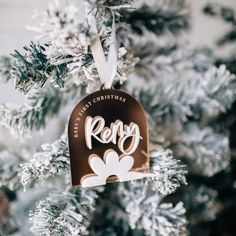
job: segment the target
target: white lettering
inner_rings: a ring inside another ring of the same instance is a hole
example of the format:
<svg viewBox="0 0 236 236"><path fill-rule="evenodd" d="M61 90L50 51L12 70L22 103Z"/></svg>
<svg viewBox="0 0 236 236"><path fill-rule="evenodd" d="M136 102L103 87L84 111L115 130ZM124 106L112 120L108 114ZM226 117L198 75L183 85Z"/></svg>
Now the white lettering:
<svg viewBox="0 0 236 236"><path fill-rule="evenodd" d="M92 138L94 138L98 141L102 143L108 143L112 142L114 144L118 144L118 146L121 152L128 155L128 154L132 154L137 149L140 139L142 139L140 132L139 126L135 123L132 122L128 125L124 125L122 121L118 120L115 120L117 121L111 123L110 128L106 127L105 126L105 121L101 116L97 116L92 118L91 116L87 116L86 118L85 125L85 138L86 144L89 149L92 149ZM125 146L126 143L126 148Z"/></svg>

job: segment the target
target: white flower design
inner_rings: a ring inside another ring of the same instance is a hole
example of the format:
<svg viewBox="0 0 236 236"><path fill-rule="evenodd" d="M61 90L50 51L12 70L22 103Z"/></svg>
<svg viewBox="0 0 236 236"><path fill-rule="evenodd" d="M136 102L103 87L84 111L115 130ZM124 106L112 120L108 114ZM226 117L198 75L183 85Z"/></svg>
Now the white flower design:
<svg viewBox="0 0 236 236"><path fill-rule="evenodd" d="M123 154L119 157L118 153L112 149L108 149L104 154L104 160L103 160L98 156L96 154L92 154L89 158L89 164L92 169L96 175L88 176L87 176L82 179L82 187L90 187L94 186L105 185L108 177L113 175L117 176L120 182L132 180L139 179L144 177L144 173L137 172L133 171L129 171L132 167L134 163L134 159L132 156Z"/></svg>

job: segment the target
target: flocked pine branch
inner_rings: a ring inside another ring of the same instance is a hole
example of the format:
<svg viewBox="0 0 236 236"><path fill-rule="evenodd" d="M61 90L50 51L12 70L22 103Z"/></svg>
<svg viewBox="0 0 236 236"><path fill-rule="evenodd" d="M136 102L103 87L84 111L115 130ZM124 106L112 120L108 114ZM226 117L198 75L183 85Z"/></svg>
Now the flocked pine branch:
<svg viewBox="0 0 236 236"><path fill-rule="evenodd" d="M50 194L49 197L44 200L40 201L37 205L35 210L30 213L30 221L32 225L31 231L36 235L45 236L60 236L83 235L88 235L88 227L93 213L95 209L95 201L98 196L97 194L97 190L93 189L69 189L62 192L55 192Z"/></svg>
<svg viewBox="0 0 236 236"><path fill-rule="evenodd" d="M213 120L221 114L226 112L232 105L235 100L236 92L235 88L236 84L236 77L229 72L223 64L218 68L212 66L204 73L195 73L191 76L186 76L182 78L178 78L178 72L172 72L173 78L166 74L166 78L164 73L158 81L154 80L143 86L142 88L138 87L135 88L135 93L139 100L143 105L151 117L159 123L169 117L174 117L186 122L189 118L206 122Z"/></svg>
<svg viewBox="0 0 236 236"><path fill-rule="evenodd" d="M134 230L143 229L146 235L159 235L163 236L172 235L179 235L185 231L186 221L184 214L185 210L181 202L174 206L171 204L162 203L163 197L175 191L182 184L186 184L185 174L187 173L183 165L180 165L178 161L174 159L171 152L169 150L165 151L155 151L151 152L151 173L146 180L137 181L129 183L122 184L119 186L122 197L121 200L123 207L127 210L130 226Z"/></svg>
<svg viewBox="0 0 236 236"><path fill-rule="evenodd" d="M228 7L222 6L220 4L214 3L208 3L204 8L204 12L209 15L214 16L220 17L225 20L225 21L230 23L234 25L236 25L236 13L233 9Z"/></svg>
<svg viewBox="0 0 236 236"><path fill-rule="evenodd" d="M184 192L181 196L184 202L184 205L187 211L188 215L189 223L192 225L199 224L199 222L210 221L214 220L219 210L219 207L217 207L217 191L204 185L196 186L192 184L190 184L184 188Z"/></svg>
<svg viewBox="0 0 236 236"><path fill-rule="evenodd" d="M183 157L189 160L189 165L191 168L191 172L207 176L211 176L226 168L229 164L230 160L230 154L229 141L228 136L224 134L216 133L212 128L208 127L204 128L200 128L198 124L193 122L185 126L183 131L180 132L179 136L176 137L177 147L177 152L179 157Z"/></svg>
<svg viewBox="0 0 236 236"><path fill-rule="evenodd" d="M45 126L48 117L51 117L57 114L62 104L62 99L58 90L51 87L48 87L38 91L27 95L25 104L19 107L17 107L10 105L2 104L0 107L1 121L1 125L9 130L14 136L18 135L22 136L26 136L31 133L31 131L40 129Z"/></svg>
<svg viewBox="0 0 236 236"><path fill-rule="evenodd" d="M0 187L2 186L6 186L10 189L12 190L16 190L20 188L21 186L20 182L19 169L19 164L24 161L25 161L23 157L22 158L22 154L19 150L18 152L10 151L5 150L0 153ZM23 153L23 155L26 155L26 153Z"/></svg>
<svg viewBox="0 0 236 236"><path fill-rule="evenodd" d="M129 7L129 9L133 0L84 0L87 2L91 5L94 6L99 9L101 9L105 12L103 14L109 9L113 10L117 10L121 9L125 7Z"/></svg>
<svg viewBox="0 0 236 236"><path fill-rule="evenodd" d="M180 32L181 30L189 28L189 24L188 20L189 16L189 9L185 1L170 1L162 2L162 5L158 2L150 2L142 1L136 2L127 0L116 2L118 1L114 1L86 0L89 4L92 11L94 10L96 15L100 21L102 20L106 22L110 18L105 16L108 14L113 15L111 14L115 12L116 15L120 16L120 22L124 31L125 31L129 34L133 33L141 35L146 31L148 31L158 35L163 34L169 32L176 34Z"/></svg>
<svg viewBox="0 0 236 236"><path fill-rule="evenodd" d="M83 68L87 68L86 69L93 79L93 81L86 81L85 84L98 82L98 77L97 70L95 66L90 48L91 41L97 33L100 38L105 55L107 55L111 42L110 38L111 30L111 20L109 25L105 24L106 18L102 20L96 20L96 17L92 11L88 11L88 20L84 21L81 17L81 13L78 5L72 3L65 6L56 2L55 4L51 4L48 10L45 14L39 16L39 21L38 26L34 28L41 36L45 37L50 42L54 44L48 43L45 52L46 57L52 65L57 66L66 64L66 67L68 71L66 75L67 79L75 82L76 83L83 81L85 76ZM137 60L127 53L126 48L118 46L118 68L116 78L115 80L122 81L126 80L126 75L133 67ZM96 10L96 3L95 6L91 3ZM90 17L93 19L91 23Z"/></svg>
<svg viewBox="0 0 236 236"><path fill-rule="evenodd" d="M176 191L177 188L182 184L187 184L185 176L187 174L186 167L186 166L180 164L180 161L173 158L172 152L169 150L165 150L167 151L153 151L150 153L151 165L151 174L147 179L146 181L151 183L148 184L151 184L153 189L154 189L161 194L166 195Z"/></svg>
<svg viewBox="0 0 236 236"><path fill-rule="evenodd" d="M158 235L163 236L173 235L177 236L182 234L185 230L186 225L185 210L182 202L180 202L174 206L170 203L161 203L162 197L157 194L156 192L149 188L146 192L147 185L145 189L141 186L134 183L130 184L128 188L123 187L123 185L120 186L120 191L122 194L122 203L128 214L130 227L134 230L140 229L144 230L146 236L147 235L154 236Z"/></svg>
<svg viewBox="0 0 236 236"><path fill-rule="evenodd" d="M90 236L98 236L121 235L126 235L133 234L131 231L128 220L128 216L124 208L121 204L122 198L119 188L121 183L116 184L109 184L104 187L104 191L99 194L99 197L96 202L96 206L97 210L94 213L90 228ZM98 221L97 219L101 216L102 211L102 218ZM135 230L134 234L137 232Z"/></svg>
<svg viewBox="0 0 236 236"><path fill-rule="evenodd" d="M20 174L21 178L21 182L25 188L26 188L32 185L37 181L45 179L52 176L66 174L69 172L70 165L69 156L69 152L67 139L67 135L63 134L60 138L51 144L46 144L42 145L41 150L35 153L31 159L27 162L21 164L21 169Z"/></svg>
<svg viewBox="0 0 236 236"><path fill-rule="evenodd" d="M82 40L82 37L86 37L86 32L85 26L81 26L81 23L78 18L78 9L74 5L70 5L63 10L58 8L57 3L55 7L51 6L46 18L45 22L41 23L41 28L39 27L40 31L45 32L49 38L55 44L51 45L49 44L44 46L36 45L33 42L29 47L25 47L25 54L21 54L16 51L14 55L12 74L16 81L16 86L22 91L27 92L31 87L43 86L43 85L49 77L54 85L63 86L66 70L68 69L65 63L67 63L70 68L71 73L79 76L81 71L81 67L86 65L91 64L92 58L88 47L89 40ZM80 40L80 43L76 42L76 47L74 47L70 40L76 40L74 39ZM112 3L105 3L98 2L98 6L105 4L112 5ZM103 46L104 44L105 50L110 45L104 41ZM79 46L80 44L83 50L79 52L74 50L79 50L78 44ZM133 64L132 60L125 67L129 67ZM53 57L52 53L53 47L56 54ZM63 42L67 44L68 47L73 47L67 49ZM75 58L81 56L81 60ZM121 58L124 53L120 52ZM124 63L120 62L121 68ZM78 33L81 37L77 38ZM88 70L92 73L93 69ZM65 30L63 34L61 30ZM57 54L61 52L61 55ZM58 43L55 42L57 39Z"/></svg>
<svg viewBox="0 0 236 236"><path fill-rule="evenodd" d="M132 48L134 56L139 58L139 60L135 67L135 72L139 75L147 79L159 77L169 77L168 74L173 73L173 77L176 77L176 72L180 73L184 71L184 75L181 76L185 78L189 71L194 71L202 73L206 71L208 67L212 64L213 60L210 51L206 49L201 49L195 50L189 46L183 45L178 45L173 39L163 38L162 37L154 38L150 36L148 39L150 40L141 40L138 38L136 39Z"/></svg>
<svg viewBox="0 0 236 236"><path fill-rule="evenodd" d="M10 58L5 56L1 56L0 59L0 81L4 82L4 83L9 81L11 77L10 73L11 65Z"/></svg>
<svg viewBox="0 0 236 236"><path fill-rule="evenodd" d="M231 30L218 40L217 39L217 44L220 46L224 45L228 43L233 43L236 39L236 27L232 28Z"/></svg>
<svg viewBox="0 0 236 236"><path fill-rule="evenodd" d="M52 64L58 65L62 63L67 63L69 73L66 75L73 78L84 76L82 68L85 65L87 69L96 79L96 68L93 66L91 53L89 49L89 45L91 38L89 31L93 31L91 25L88 26L78 18L79 10L77 5L69 5L62 9L59 4L50 5L50 9L44 18L40 18L40 23L37 29L43 36L45 36L55 43L48 46L45 53ZM136 59L132 59L132 55L128 54L125 58L122 47L119 50L118 72L117 76L120 81L127 79L121 74L126 73L127 69L132 67L137 61ZM106 53L108 50L110 42L109 41L110 27L104 27L104 22L110 17L103 17L102 20L98 20L94 22L99 30L99 35L103 42L103 47ZM105 14L108 6L113 6L113 2L88 1L92 9L88 15L92 19L94 14L97 18L101 14ZM165 5L164 9L160 8L160 15L172 18L170 12L174 12L174 9L182 7L173 3L169 6ZM173 16L175 22L181 24L181 18ZM121 3L121 5L114 3L117 6L122 6L126 4L126 1ZM151 18L146 23L151 25ZM132 12L126 12L126 15L133 14ZM99 9L99 14L95 14ZM118 37L123 32L119 32ZM129 34L125 34L126 38L127 38ZM162 13L162 11L166 11L166 13ZM127 40L125 39L121 41Z"/></svg>
<svg viewBox="0 0 236 236"><path fill-rule="evenodd" d="M53 180L44 185L39 187L40 188L34 188L30 189L27 191L23 191L22 189L18 189L13 193L15 193L17 198L15 201L11 202L11 215L13 216L12 220L14 221L14 227L18 227L16 232L13 235L24 235L31 236L35 235L30 230L31 225L29 221L29 215L33 208L34 210L37 203L37 202L41 200L47 198L48 194L52 192L52 189L59 189L64 188L65 184L64 182L59 179L53 179ZM8 234L6 235L11 235L10 233L6 233Z"/></svg>
<svg viewBox="0 0 236 236"><path fill-rule="evenodd" d="M79 96L79 99L84 93L83 86L70 84L62 89L55 88L49 85L37 90L32 91L26 95L24 105L20 106L13 106L9 104L4 104L0 105L0 112L1 118L0 125L6 128L15 136L25 136L30 135L34 131L39 130L45 126L48 119L55 116L59 112L61 107L73 99L77 100Z"/></svg>
<svg viewBox="0 0 236 236"><path fill-rule="evenodd" d="M236 11L229 7L221 6L220 4L214 3L207 3L203 10L207 15L217 17L222 19L227 23L231 24L232 26L232 28L224 35L217 41L219 45L224 45L224 44L232 42L236 40Z"/></svg>
<svg viewBox="0 0 236 236"><path fill-rule="evenodd" d="M161 5L159 2L149 4L143 0L143 4L139 7L135 9L129 9L121 10L121 22L123 23L131 29L131 31L139 35L144 34L146 30L155 33L153 34L160 35L169 32L176 34L180 32L181 30L185 29L185 30L189 28L189 20L188 22L189 14L189 10L187 6L185 1L180 2L172 1L167 1Z"/></svg>
<svg viewBox="0 0 236 236"><path fill-rule="evenodd" d="M141 75L145 77L152 72L156 64L157 58L166 53L167 55L169 50L173 50L176 46L176 42L172 46L174 39L171 33L177 33L183 29L188 28L187 20L189 16L189 9L185 1L168 1L160 3L158 2L152 2L148 3L144 1L140 1L139 3L133 2L131 3L131 7L123 8L117 13L120 17L117 26L118 30L117 39L119 45L124 45L128 52L140 58L140 64L148 68ZM166 37L155 37L157 33L158 36L162 35L166 35ZM96 12L96 17L99 17L99 13ZM155 71L156 72L160 71L158 67ZM162 60L163 62L167 62L169 60ZM136 36L138 32L139 37ZM157 46L159 43L159 49ZM207 65L202 64L206 67ZM150 71L150 66L152 70Z"/></svg>
<svg viewBox="0 0 236 236"><path fill-rule="evenodd" d="M202 87L207 98L200 97L199 101L202 111L200 115L204 117L205 116L216 116L220 113L224 113L231 108L232 105L235 100L236 96L236 77L227 70L225 65L222 65L218 68L214 67L210 67L208 71L204 75L202 83Z"/></svg>
<svg viewBox="0 0 236 236"><path fill-rule="evenodd" d="M91 13L97 18L98 22L98 28L104 27L101 25L107 25L108 22L111 22L111 17L114 15L112 14L120 16L120 11L123 9L128 9L132 8L133 4L133 0L85 0L86 4L87 11L88 13L87 18ZM95 25L91 26L94 27L94 26Z"/></svg>
<svg viewBox="0 0 236 236"><path fill-rule="evenodd" d="M32 43L29 47L25 47L25 53L23 54L16 51L14 55L13 66L11 73L15 79L16 83L16 87L25 92L26 92L32 88L43 86L48 78L55 85L60 87L63 86L65 78L67 79L71 78L75 81L85 81L83 67L85 67L95 80L91 82L96 82L97 78L97 74L89 47L91 39L89 32L91 29L90 25L81 20L78 6L71 4L63 8L57 3L52 5L51 4L47 13L43 17L39 16L40 20L39 26L35 29L43 35L48 37L49 42L54 42L43 46ZM121 47L119 49L117 79L121 81L126 80L126 75L132 68L137 61L132 55L126 53L125 48ZM104 22L108 18L104 18L104 21L98 21L96 23L99 30L99 35L102 40L105 53L107 53L109 48L110 42L109 40L110 28L104 26ZM88 2L94 8L98 7L99 11L106 12L106 7L114 4L111 2L95 2ZM167 7L163 10L168 12L163 14L163 18L167 14L167 18L172 18L170 12L174 12L174 9L180 7L174 4L172 11ZM179 17L172 17L181 25ZM152 19L149 19L149 24L151 24ZM126 1L120 5L128 3ZM132 14L127 11L127 15ZM105 8L100 7L104 4ZM113 5L120 6L117 3ZM93 13L91 11L88 15ZM87 81L88 83L92 81Z"/></svg>
<svg viewBox="0 0 236 236"><path fill-rule="evenodd" d="M222 36L220 36L217 39L218 46L223 46L234 42L236 38L236 13L235 9L216 3L211 2L213 3L207 3L203 10L206 15L213 17L223 19L226 24L230 27L228 31ZM216 64L218 65L221 64L225 64L230 71L236 75L235 58L234 52L233 54L226 58L217 58Z"/></svg>
<svg viewBox="0 0 236 236"><path fill-rule="evenodd" d="M63 79L65 76L67 71L66 64L54 65L50 63L45 54L46 49L48 45L41 46L41 45L31 42L31 45L28 47L24 47L24 54L17 51L14 52L12 61L11 74L12 78L14 78L16 88L26 93L33 88L37 88L42 87L46 82L48 78L52 84L58 87L62 87L64 83Z"/></svg>

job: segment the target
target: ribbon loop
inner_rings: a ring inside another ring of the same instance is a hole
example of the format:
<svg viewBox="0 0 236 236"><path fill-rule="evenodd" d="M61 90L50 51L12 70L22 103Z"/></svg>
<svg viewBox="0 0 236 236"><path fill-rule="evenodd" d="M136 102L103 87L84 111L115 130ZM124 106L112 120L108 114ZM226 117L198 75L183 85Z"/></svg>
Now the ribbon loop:
<svg viewBox="0 0 236 236"><path fill-rule="evenodd" d="M102 47L101 42L98 36L95 36L97 37L93 39L90 46L95 63L98 73L99 76L102 84L105 83L107 74L106 71L107 63L105 55Z"/></svg>
<svg viewBox="0 0 236 236"><path fill-rule="evenodd" d="M117 54L116 41L115 20L114 13L113 15L113 19L111 35L111 41L112 41L110 45L108 55L106 60L106 58L99 36L96 36L92 41L90 46L95 63L101 83L104 84L105 89L106 88L111 88L114 79L116 75L117 69Z"/></svg>

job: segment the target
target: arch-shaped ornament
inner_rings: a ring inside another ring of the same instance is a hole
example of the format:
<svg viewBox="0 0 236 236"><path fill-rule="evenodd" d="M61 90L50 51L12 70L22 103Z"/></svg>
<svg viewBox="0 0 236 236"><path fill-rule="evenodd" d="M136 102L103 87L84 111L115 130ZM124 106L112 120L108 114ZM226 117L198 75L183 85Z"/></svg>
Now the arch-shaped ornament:
<svg viewBox="0 0 236 236"><path fill-rule="evenodd" d="M72 181L72 186L85 187L91 187L113 182L119 182L143 178L150 168L149 153L148 128L147 120L145 112L143 108L138 101L128 94L120 90L112 89L102 89L89 95L80 101L74 109L71 115L69 122L68 131Z"/></svg>

